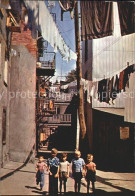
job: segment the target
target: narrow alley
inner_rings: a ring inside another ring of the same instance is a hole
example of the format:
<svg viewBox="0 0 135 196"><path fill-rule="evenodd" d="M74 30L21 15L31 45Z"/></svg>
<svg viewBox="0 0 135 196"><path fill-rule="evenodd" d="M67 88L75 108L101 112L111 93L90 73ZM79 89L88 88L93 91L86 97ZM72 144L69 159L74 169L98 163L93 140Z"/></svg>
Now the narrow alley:
<svg viewBox="0 0 135 196"><path fill-rule="evenodd" d="M49 195L58 193L60 195L62 181L64 181L64 190L66 190L66 179L67 181L67 195L71 196L80 191L80 182L81 184L81 191L78 195L88 195L89 191L89 181L92 185L89 195L104 196L135 196L135 98L135 1L122 1L58 0L0 0L0 181L0 195ZM36 176L38 183L41 182L40 187L36 185ZM75 181L75 192L74 189L74 179Z"/></svg>

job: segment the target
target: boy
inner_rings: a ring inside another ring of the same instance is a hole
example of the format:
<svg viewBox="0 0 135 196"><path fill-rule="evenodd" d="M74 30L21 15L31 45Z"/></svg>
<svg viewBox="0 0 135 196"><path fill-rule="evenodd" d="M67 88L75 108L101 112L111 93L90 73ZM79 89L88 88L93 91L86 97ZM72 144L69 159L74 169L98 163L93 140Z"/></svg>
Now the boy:
<svg viewBox="0 0 135 196"><path fill-rule="evenodd" d="M53 195L56 196L58 193L58 184L59 168L59 159L55 156L57 156L57 149L53 148L51 151L51 158L48 159L47 162L49 173L49 192L51 196Z"/></svg>
<svg viewBox="0 0 135 196"><path fill-rule="evenodd" d="M75 192L79 191L78 192L78 193L80 192L81 184L82 175L84 171L85 167L85 163L83 159L79 157L81 157L81 152L77 150L75 152L75 157L72 161L72 171L73 177L75 181ZM78 187L78 191L77 189Z"/></svg>
<svg viewBox="0 0 135 196"><path fill-rule="evenodd" d="M94 184L96 180L96 165L93 161L93 155L92 154L88 154L87 157L87 162L85 168L86 166L86 171L87 171L86 175L87 187L87 193L89 193L90 181L92 182L92 188L94 193L95 189L95 184Z"/></svg>

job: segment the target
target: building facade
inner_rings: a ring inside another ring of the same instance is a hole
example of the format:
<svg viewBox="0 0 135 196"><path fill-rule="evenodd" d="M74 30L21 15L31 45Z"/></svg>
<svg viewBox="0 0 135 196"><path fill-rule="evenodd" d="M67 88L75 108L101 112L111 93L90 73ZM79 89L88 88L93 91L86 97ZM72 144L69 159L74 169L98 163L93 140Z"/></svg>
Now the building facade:
<svg viewBox="0 0 135 196"><path fill-rule="evenodd" d="M10 40L11 36L10 32L6 29L7 15L6 11L4 9L0 8L0 167L4 165L9 159L9 109L9 101L10 83L10 75L11 65L11 61L9 57L9 52L8 50L10 46L9 45Z"/></svg>
<svg viewBox="0 0 135 196"><path fill-rule="evenodd" d="M128 64L129 68L134 62L134 54L124 53L126 48L130 48L130 43L133 42L134 44L134 34L124 36L124 38L120 36L118 17L116 21L116 9L117 11L116 3L114 3L114 11L115 15L114 20L114 25L115 31L114 35L109 37L92 40L86 40L82 42L82 66L83 78L88 81L91 81L92 86L96 84L96 96L92 94L93 89L90 94L90 102L87 101L87 96L88 90L85 94L85 116L87 129L87 133L88 149L85 150L90 153L94 153L95 160L97 163L97 167L101 169L117 170L122 171L134 171L135 166L135 162L134 151L135 153L134 144L135 124L134 120L129 117L133 115L131 104L127 111L126 103L133 102L132 108L135 107L133 100L134 100L134 95L131 100L128 93L128 86L124 91L122 88L121 92L117 93L117 99L115 96L115 101L106 103L105 101L100 101L98 91L99 93L99 82L108 79L109 82L116 73L120 76L120 72L124 71L125 67L124 67L127 63L128 59L130 59ZM117 69L113 75L112 71L113 67L112 64L115 64L115 60L117 63ZM103 73L101 72L106 73L103 78L97 77ZM124 56L116 55L123 51ZM131 84L131 77L129 77L129 87ZM128 120L125 117L127 114L128 111ZM133 82L135 79L133 76L132 78ZM124 98L125 93L127 99ZM105 72L106 68L108 71ZM127 42L125 41L127 38ZM132 43L131 46L132 49Z"/></svg>

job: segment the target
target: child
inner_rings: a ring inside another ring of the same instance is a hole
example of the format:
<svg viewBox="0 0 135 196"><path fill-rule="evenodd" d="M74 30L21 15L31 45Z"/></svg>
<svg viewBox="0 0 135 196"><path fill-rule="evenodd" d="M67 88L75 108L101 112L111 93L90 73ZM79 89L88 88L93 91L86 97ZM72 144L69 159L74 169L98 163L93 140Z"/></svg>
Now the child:
<svg viewBox="0 0 135 196"><path fill-rule="evenodd" d="M46 167L48 166L44 163L44 159L43 156L40 156L38 161L36 165L36 172L37 170L36 177L36 181L37 185L38 185L40 181L40 190L42 191L44 184L44 171L45 167Z"/></svg>
<svg viewBox="0 0 135 196"><path fill-rule="evenodd" d="M95 186L94 182L96 181L96 165L93 161L92 163L93 159L93 155L92 154L88 154L87 156L86 171L87 173L86 174L87 188L87 193L89 193L90 181L92 182L92 187L94 193L95 190Z"/></svg>
<svg viewBox="0 0 135 196"><path fill-rule="evenodd" d="M82 175L84 171L85 165L85 163L83 159L81 157L80 159L81 153L81 152L77 150L75 152L75 157L72 161L72 172L75 182L75 192L77 192L77 186L78 188L78 192L80 192L81 184Z"/></svg>
<svg viewBox="0 0 135 196"><path fill-rule="evenodd" d="M57 149L53 148L51 151L51 158L48 159L47 162L49 173L49 192L51 196L53 195L56 196L58 193L58 184L59 168L59 159L55 156L57 156Z"/></svg>
<svg viewBox="0 0 135 196"><path fill-rule="evenodd" d="M60 187L60 195L62 191L62 181L64 185L64 193L66 193L66 186L67 178L69 178L69 162L67 160L67 154L65 153L63 153L61 157L61 161L59 167L59 173Z"/></svg>

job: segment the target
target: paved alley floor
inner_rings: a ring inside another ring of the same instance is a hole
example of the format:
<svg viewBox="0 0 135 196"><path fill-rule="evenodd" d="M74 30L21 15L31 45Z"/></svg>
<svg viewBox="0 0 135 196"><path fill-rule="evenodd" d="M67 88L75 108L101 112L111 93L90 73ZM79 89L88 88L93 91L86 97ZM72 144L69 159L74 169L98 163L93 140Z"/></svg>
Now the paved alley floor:
<svg viewBox="0 0 135 196"><path fill-rule="evenodd" d="M0 175L1 179L0 186L0 195L48 195L48 174L45 170L45 185L42 192L41 190L40 192L39 186L36 185L35 176L36 175L35 168L35 164L29 163L25 166L23 166L23 168L21 163L9 162L4 168L0 169ZM95 184L96 190L94 195L100 196L131 196L135 196L135 173L123 173L105 172L98 170L97 169L96 177L97 175L97 180ZM75 195L74 190L74 181L71 176L70 177L67 182L67 194L65 195ZM79 195L89 195L87 194L86 193L86 183L85 179L82 179L81 192ZM93 195L93 194L90 188L90 195Z"/></svg>

